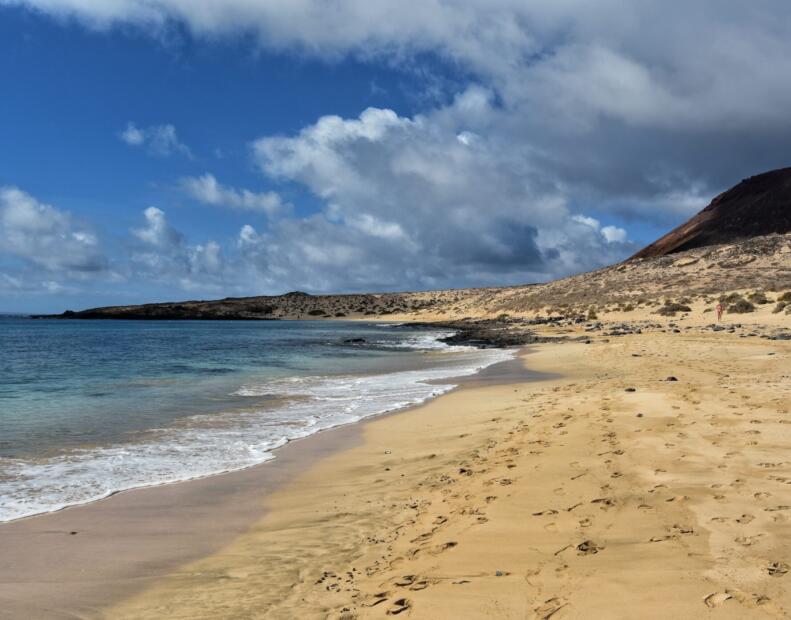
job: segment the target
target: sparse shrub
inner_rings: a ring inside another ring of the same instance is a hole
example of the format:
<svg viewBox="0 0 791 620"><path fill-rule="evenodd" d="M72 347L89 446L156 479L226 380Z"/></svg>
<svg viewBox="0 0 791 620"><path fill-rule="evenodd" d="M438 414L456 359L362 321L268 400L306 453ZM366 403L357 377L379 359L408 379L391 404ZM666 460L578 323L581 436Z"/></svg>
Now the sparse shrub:
<svg viewBox="0 0 791 620"><path fill-rule="evenodd" d="M591 321L592 320L597 320L598 318L595 308L592 307L588 309L587 316L587 320Z"/></svg>
<svg viewBox="0 0 791 620"><path fill-rule="evenodd" d="M778 302L784 302L791 303L791 291L787 291L779 296L777 299Z"/></svg>
<svg viewBox="0 0 791 620"><path fill-rule="evenodd" d="M738 314L754 312L755 308L754 304L749 301L742 298L740 298L730 305L727 310L728 313L734 313Z"/></svg>
<svg viewBox="0 0 791 620"><path fill-rule="evenodd" d="M779 313L785 309L785 308L790 306L790 303L785 301L781 301L777 303L772 312L776 314Z"/></svg>
<svg viewBox="0 0 791 620"><path fill-rule="evenodd" d="M719 301L725 304L733 304L743 299L741 295L737 293L732 293L728 295L724 295L720 296Z"/></svg>
<svg viewBox="0 0 791 620"><path fill-rule="evenodd" d="M679 303L666 300L664 305L660 309L655 312L662 316L675 316L677 312L690 312L691 308L689 306Z"/></svg>
<svg viewBox="0 0 791 620"><path fill-rule="evenodd" d="M335 317L345 317L347 316L346 313L342 312L336 312L335 315Z"/></svg>
<svg viewBox="0 0 791 620"><path fill-rule="evenodd" d="M633 304L629 303L624 306L622 310L625 312L630 312L634 310L635 308L635 306Z"/></svg>
<svg viewBox="0 0 791 620"><path fill-rule="evenodd" d="M756 291L748 296L749 301L755 304L761 305L766 304L772 301L766 296L764 292Z"/></svg>
<svg viewBox="0 0 791 620"><path fill-rule="evenodd" d="M310 316L323 316L325 315L325 311L320 309L314 309L309 311L306 313Z"/></svg>

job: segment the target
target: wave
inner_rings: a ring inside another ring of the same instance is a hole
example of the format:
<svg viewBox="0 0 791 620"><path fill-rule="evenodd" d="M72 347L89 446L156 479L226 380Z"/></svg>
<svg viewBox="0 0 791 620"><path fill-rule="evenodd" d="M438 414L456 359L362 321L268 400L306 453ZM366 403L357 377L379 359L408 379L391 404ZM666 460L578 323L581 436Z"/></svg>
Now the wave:
<svg viewBox="0 0 791 620"><path fill-rule="evenodd" d="M188 417L169 428L150 430L140 434L136 441L101 447L74 450L65 455L39 460L0 459L0 521L7 521L94 501L124 490L177 482L246 468L274 459L274 450L288 442L330 428L421 403L455 388L452 378L473 374L492 364L513 358L513 351L492 349L484 350L448 346L435 340L443 334L408 337L392 346L445 352L441 367L361 376L312 376L270 380L243 385L234 395L260 402L260 396L275 396L274 404L264 408L254 404L246 411Z"/></svg>

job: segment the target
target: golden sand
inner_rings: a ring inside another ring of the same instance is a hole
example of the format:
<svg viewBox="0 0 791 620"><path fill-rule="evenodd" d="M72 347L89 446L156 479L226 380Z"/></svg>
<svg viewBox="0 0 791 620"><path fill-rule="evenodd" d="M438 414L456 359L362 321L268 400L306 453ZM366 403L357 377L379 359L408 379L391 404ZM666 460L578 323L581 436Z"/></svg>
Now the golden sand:
<svg viewBox="0 0 791 620"><path fill-rule="evenodd" d="M747 618L786 617L791 608L791 434L791 343L692 330L681 334L653 332L584 344L540 345L522 356L529 369L562 375L538 382L464 387L413 410L363 423L363 443L325 458L266 499L266 517L219 552L193 563L105 613L110 618L376 618L394 614L414 618Z"/></svg>

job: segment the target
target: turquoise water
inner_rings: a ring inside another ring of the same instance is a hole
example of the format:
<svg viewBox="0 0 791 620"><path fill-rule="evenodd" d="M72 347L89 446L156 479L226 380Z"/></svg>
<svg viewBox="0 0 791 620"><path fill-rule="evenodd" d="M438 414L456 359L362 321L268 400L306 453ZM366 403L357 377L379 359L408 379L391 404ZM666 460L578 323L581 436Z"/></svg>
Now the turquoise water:
<svg viewBox="0 0 791 620"><path fill-rule="evenodd" d="M510 352L449 347L435 340L444 333L357 322L77 321L0 317L0 520L8 520L98 499L120 490L177 481L247 467L273 458L272 450L286 442L328 428L420 402L454 387L450 378L468 374L510 356Z"/></svg>

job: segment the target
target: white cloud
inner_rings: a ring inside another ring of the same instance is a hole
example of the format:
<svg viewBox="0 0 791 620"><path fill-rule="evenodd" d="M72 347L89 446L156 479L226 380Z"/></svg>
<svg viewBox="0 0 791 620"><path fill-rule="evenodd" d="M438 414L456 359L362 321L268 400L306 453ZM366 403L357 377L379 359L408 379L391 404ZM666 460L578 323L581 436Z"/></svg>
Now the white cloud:
<svg viewBox="0 0 791 620"><path fill-rule="evenodd" d="M129 122L124 130L119 133L119 139L129 145L136 147L145 147L150 154L165 157L175 154L180 154L189 158L193 157L190 149L179 140L174 126L170 124L152 126L144 128L138 128L134 123Z"/></svg>
<svg viewBox="0 0 791 620"><path fill-rule="evenodd" d="M262 212L271 216L287 209L278 193L274 192L263 192L257 193L244 189L236 189L221 185L212 174L208 173L198 177L188 177L181 179L180 184L183 190L198 201L215 206L223 206L235 209Z"/></svg>
<svg viewBox="0 0 791 620"><path fill-rule="evenodd" d="M175 21L186 26L194 35L207 38L254 35L262 47L330 58L352 54L362 58L410 59L430 51L459 64L495 85L508 99L552 97L563 108L609 114L629 122L664 125L675 120L698 123L720 123L724 118L783 122L791 97L791 86L775 77L791 65L787 33L791 15L786 1L766 0L751 4L704 0L672 6L647 0L531 0L494 0L484 3L474 0L429 0L424 2L341 0L330 3L320 0L63 0L2 0L2 4L27 6L59 17L71 16L96 29L131 23L157 34Z"/></svg>
<svg viewBox="0 0 791 620"><path fill-rule="evenodd" d="M625 243L627 240L627 233L625 229L610 225L602 227L600 222L596 219L591 217L577 214L571 217L572 221L583 225L599 233L606 243Z"/></svg>
<svg viewBox="0 0 791 620"><path fill-rule="evenodd" d="M632 249L618 230L611 226L605 233L597 221L584 222L571 214L560 192L487 129L496 107L489 92L474 86L458 96L449 107L409 119L388 110L368 108L356 120L327 115L292 137L265 137L253 143L253 151L262 172L275 178L300 183L325 202L323 213L308 218L283 220L262 235L247 227L240 232L240 244L265 279L286 273L293 281L326 288L416 287L534 280L616 260Z"/></svg>
<svg viewBox="0 0 791 620"><path fill-rule="evenodd" d="M329 3L317 0L2 0L3 4L25 6L60 18L71 17L93 28L136 25L148 33L172 35L174 23L200 38L237 37L256 41L260 47L330 60L351 56L366 61L414 67L425 54L441 58L496 94L499 104L489 131L510 139L510 148L527 156L570 195L581 186L589 197L604 201L632 198L663 205L663 189L651 181L651 167L662 164L687 173L691 183L703 183L708 194L726 187L745 175L785 163L791 136L791 81L776 77L791 74L791 6L783 0L761 0L757 3L724 3L719 0L704 0L672 5L644 0L491 0L429 0L424 2L341 0ZM146 130L130 126L129 139L139 141Z"/></svg>
<svg viewBox="0 0 791 620"><path fill-rule="evenodd" d="M625 229L613 226L606 226L601 229L601 233L608 243L614 243L618 242L622 243L627 241L627 233Z"/></svg>
<svg viewBox="0 0 791 620"><path fill-rule="evenodd" d="M107 258L102 254L96 234L76 224L69 213L38 201L34 197L15 187L0 187L0 251L7 253L54 272L67 272L75 275L99 272L107 269Z"/></svg>
<svg viewBox="0 0 791 620"><path fill-rule="evenodd" d="M176 282L185 290L221 291L228 275L233 276L233 273L226 273L226 262L220 244L213 240L194 245L187 243L183 234L171 226L164 211L153 206L143 210L144 225L131 231L134 237L141 243L140 247L134 249L131 256L131 275L135 278L157 282Z"/></svg>
<svg viewBox="0 0 791 620"><path fill-rule="evenodd" d="M179 246L184 242L181 234L168 225L164 212L158 208L152 206L144 210L145 225L143 228L133 229L132 232L137 238L146 243L161 248L169 248Z"/></svg>
<svg viewBox="0 0 791 620"><path fill-rule="evenodd" d="M137 146L142 145L145 140L144 132L139 129L130 122L125 130L120 135L121 140L130 145Z"/></svg>
<svg viewBox="0 0 791 620"><path fill-rule="evenodd" d="M240 230L237 243L240 247L244 247L254 245L260 237L254 227L246 223Z"/></svg>
<svg viewBox="0 0 791 620"><path fill-rule="evenodd" d="M414 74L441 74L443 60L464 78L424 83L427 92L440 83L442 91L418 114L407 118L387 109L369 108L355 118L324 116L290 136L265 136L252 144L259 170L271 178L301 185L319 199L320 211L308 218L282 214L261 231L245 225L233 244L254 269L257 285L278 290L291 285L318 290L493 283L546 278L624 258L632 249L625 229L578 213L593 213L605 220L676 223L704 205L711 196L749 174L786 164L791 140L791 81L777 78L791 73L791 5L781 0L735 3L712 0L670 4L640 0L491 0L428 0L424 2L339 0L27 0L0 0L83 22L92 28L137 25L152 33L165 33L174 23L200 38L242 37L268 49L333 61L345 57L412 70L430 56L431 68ZM175 231L164 233L164 214L147 219L137 238L161 241L140 252L165 271L187 277L199 266L218 281L221 255L205 243L190 247ZM208 174L181 181L183 189L207 204L271 214L280 210L280 196L224 186ZM171 125L143 128L130 124L120 136L126 143L158 154L188 153ZM232 261L224 259L226 282Z"/></svg>

